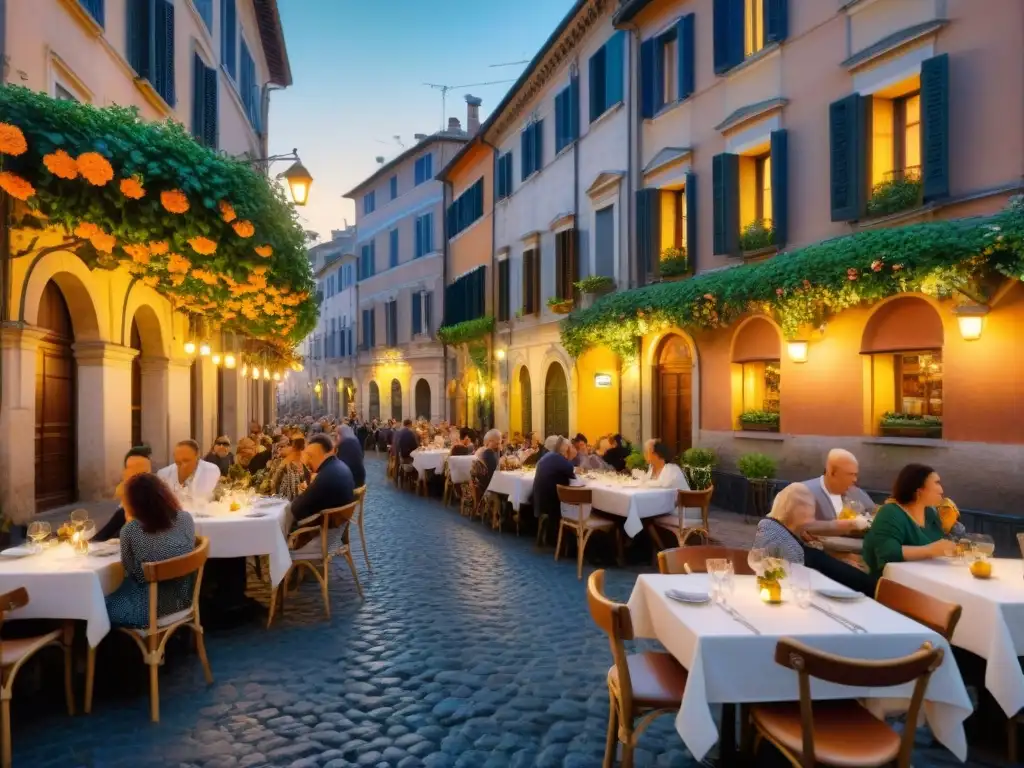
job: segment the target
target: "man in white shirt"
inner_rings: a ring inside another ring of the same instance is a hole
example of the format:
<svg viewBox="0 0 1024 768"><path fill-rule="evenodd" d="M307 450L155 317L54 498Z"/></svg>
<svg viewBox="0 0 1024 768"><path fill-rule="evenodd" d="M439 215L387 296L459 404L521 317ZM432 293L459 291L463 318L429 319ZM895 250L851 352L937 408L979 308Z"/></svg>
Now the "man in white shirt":
<svg viewBox="0 0 1024 768"><path fill-rule="evenodd" d="M190 439L181 441L174 447L174 463L160 470L157 474L171 489L180 502L187 504L193 502L205 503L211 501L216 487L220 479L220 470L216 465L200 459L200 448L196 441Z"/></svg>
<svg viewBox="0 0 1024 768"><path fill-rule="evenodd" d="M858 477L859 465L855 456L847 450L837 448L830 451L827 457L825 471L822 476L804 482L811 492L815 501L815 521L806 527L804 531L817 535L842 535L856 529L865 527L866 521L862 518L847 520L838 520L838 515L843 508L845 501L854 501L862 504L866 512L871 512L876 506L869 496L856 485Z"/></svg>

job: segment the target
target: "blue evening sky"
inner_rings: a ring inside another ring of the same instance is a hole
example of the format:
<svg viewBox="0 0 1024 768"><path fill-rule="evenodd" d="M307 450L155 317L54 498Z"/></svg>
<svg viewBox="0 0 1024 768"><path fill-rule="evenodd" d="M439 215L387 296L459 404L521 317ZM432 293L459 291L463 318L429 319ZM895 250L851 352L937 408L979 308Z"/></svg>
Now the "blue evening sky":
<svg viewBox="0 0 1024 768"><path fill-rule="evenodd" d="M421 84L427 82L457 86L518 78L526 65L495 67L489 66L531 59L572 5L572 0L394 0L281 0L280 9L295 85L271 95L270 152L285 153L296 147L314 179L309 205L299 211L306 227L329 239L330 230L355 221L354 204L341 196L374 171L376 156L394 157L401 149L393 137L399 135L404 146L412 146L414 133L432 133L442 127L442 93ZM481 118L485 118L513 83L456 88L447 94L447 116L457 116L465 127L465 93L482 97ZM274 171L284 170L285 164L275 164Z"/></svg>

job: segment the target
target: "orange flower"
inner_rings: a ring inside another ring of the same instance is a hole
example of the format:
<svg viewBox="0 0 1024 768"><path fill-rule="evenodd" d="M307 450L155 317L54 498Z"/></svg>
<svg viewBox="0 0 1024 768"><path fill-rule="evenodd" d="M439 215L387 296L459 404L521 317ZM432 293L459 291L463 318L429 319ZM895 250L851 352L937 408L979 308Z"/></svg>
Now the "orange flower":
<svg viewBox="0 0 1024 768"><path fill-rule="evenodd" d="M241 220L233 223L232 226L238 236L245 238L249 238L253 236L255 232L255 228L251 222L247 220Z"/></svg>
<svg viewBox="0 0 1024 768"><path fill-rule="evenodd" d="M169 250L169 244L165 241L157 241L148 243L148 248L152 254L157 256L166 254Z"/></svg>
<svg viewBox="0 0 1024 768"><path fill-rule="evenodd" d="M268 268L264 266L260 266L252 268L251 273L258 276L263 275L268 271Z"/></svg>
<svg viewBox="0 0 1024 768"><path fill-rule="evenodd" d="M175 253L171 253L169 259L167 270L172 273L187 274L191 266L190 260L179 254Z"/></svg>
<svg viewBox="0 0 1024 768"><path fill-rule="evenodd" d="M201 255L211 255L216 252L218 244L216 241L201 236L197 236L188 241L193 250Z"/></svg>
<svg viewBox="0 0 1024 768"><path fill-rule="evenodd" d="M16 126L5 123L0 123L0 154L5 154L13 156L17 156L23 154L27 149L27 143L21 129Z"/></svg>
<svg viewBox="0 0 1024 768"><path fill-rule="evenodd" d="M133 261L139 264L148 264L150 260L150 254L149 250L145 245L139 244L128 244L122 246L122 249L131 257Z"/></svg>
<svg viewBox="0 0 1024 768"><path fill-rule="evenodd" d="M80 155L77 159L78 169L82 176L91 184L95 186L103 186L113 179L114 174L112 166L106 158L95 152L88 152Z"/></svg>
<svg viewBox="0 0 1024 768"><path fill-rule="evenodd" d="M185 194L179 190L161 191L161 202L164 208L169 212L175 214L184 214L189 210L190 206L189 202Z"/></svg>
<svg viewBox="0 0 1024 768"><path fill-rule="evenodd" d="M172 285L176 286L180 286L184 283L185 275L181 274L172 274L170 277L170 281Z"/></svg>
<svg viewBox="0 0 1024 768"><path fill-rule="evenodd" d="M35 189L28 181L10 172L4 171L0 173L0 190L3 190L16 199L26 201L35 194Z"/></svg>
<svg viewBox="0 0 1024 768"><path fill-rule="evenodd" d="M123 196L130 199L137 200L145 196L145 190L137 178L129 178L120 180L120 190Z"/></svg>
<svg viewBox="0 0 1024 768"><path fill-rule="evenodd" d="M82 221L75 227L74 234L78 237L84 239L88 239L100 231L98 227L90 222Z"/></svg>
<svg viewBox="0 0 1024 768"><path fill-rule="evenodd" d="M255 290L264 290L267 286L267 282L265 276L252 274L249 279L249 283Z"/></svg>
<svg viewBox="0 0 1024 768"><path fill-rule="evenodd" d="M237 217L237 215L231 204L225 201L220 201L219 206L223 221L227 223L233 222Z"/></svg>
<svg viewBox="0 0 1024 768"><path fill-rule="evenodd" d="M237 313L233 311L227 311L222 314L222 318L225 320L229 320L237 317Z"/></svg>
<svg viewBox="0 0 1024 768"><path fill-rule="evenodd" d="M53 174L61 178L71 180L77 178L79 174L77 162L68 153L61 149L55 152L44 156L43 161L46 168Z"/></svg>
<svg viewBox="0 0 1024 768"><path fill-rule="evenodd" d="M271 246L267 245L264 245L255 247L256 254L264 258L269 258L273 255L273 250Z"/></svg>
<svg viewBox="0 0 1024 768"><path fill-rule="evenodd" d="M99 231L90 236L90 242L96 250L106 253L112 253L113 249L116 244L116 237Z"/></svg>
<svg viewBox="0 0 1024 768"><path fill-rule="evenodd" d="M215 286L218 282L218 277L215 273L200 269L193 269L191 273L192 277L208 285Z"/></svg>
<svg viewBox="0 0 1024 768"><path fill-rule="evenodd" d="M142 282L147 286L155 288L159 283L159 276L151 275L146 277L142 278Z"/></svg>

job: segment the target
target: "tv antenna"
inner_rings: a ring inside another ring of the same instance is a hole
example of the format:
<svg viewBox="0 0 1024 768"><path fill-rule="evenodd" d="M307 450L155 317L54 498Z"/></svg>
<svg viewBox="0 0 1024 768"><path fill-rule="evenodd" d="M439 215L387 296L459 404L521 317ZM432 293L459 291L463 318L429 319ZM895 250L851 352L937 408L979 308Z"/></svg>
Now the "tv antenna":
<svg viewBox="0 0 1024 768"><path fill-rule="evenodd" d="M520 60L522 61L517 61L505 63L492 64L488 65L491 68L498 68L505 67L516 66L529 63L529 60Z"/></svg>
<svg viewBox="0 0 1024 768"><path fill-rule="evenodd" d="M442 99L442 118L441 129L445 130L447 122L446 107L446 99L448 91L464 88L468 88L502 84L514 82L514 79L505 79L505 80L482 82L468 84L452 85L437 84L425 82L423 84L433 89L441 91Z"/></svg>

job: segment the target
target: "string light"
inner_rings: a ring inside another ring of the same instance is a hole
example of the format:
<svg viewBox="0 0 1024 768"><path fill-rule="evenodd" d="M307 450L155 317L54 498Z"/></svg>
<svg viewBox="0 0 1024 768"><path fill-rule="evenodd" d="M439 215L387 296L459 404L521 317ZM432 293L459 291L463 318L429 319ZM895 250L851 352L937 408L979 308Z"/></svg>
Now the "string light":
<svg viewBox="0 0 1024 768"><path fill-rule="evenodd" d="M184 344L184 350L186 354L191 355L195 354L196 350L196 346L194 342L190 340Z"/></svg>
<svg viewBox="0 0 1024 768"><path fill-rule="evenodd" d="M248 366L244 363L241 370L241 375L244 379L248 376Z"/></svg>
<svg viewBox="0 0 1024 768"><path fill-rule="evenodd" d="M275 371L273 375L273 380L276 381L280 381L281 379L281 374L279 371Z"/></svg>
<svg viewBox="0 0 1024 768"><path fill-rule="evenodd" d="M263 378L269 380L271 376L270 372L268 368L264 367L263 372Z"/></svg>
<svg viewBox="0 0 1024 768"><path fill-rule="evenodd" d="M209 356L211 353L211 349L210 345L208 341L201 342L199 349L199 354L202 356Z"/></svg>
<svg viewBox="0 0 1024 768"><path fill-rule="evenodd" d="M231 354L227 354L224 358L224 364L226 368L230 369L234 369L236 366L236 361L235 357Z"/></svg>
<svg viewBox="0 0 1024 768"><path fill-rule="evenodd" d="M212 362L215 366L219 366L221 362L221 356L218 354L214 354L212 357Z"/></svg>

